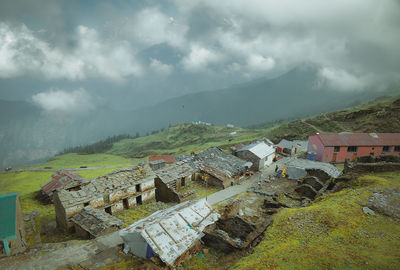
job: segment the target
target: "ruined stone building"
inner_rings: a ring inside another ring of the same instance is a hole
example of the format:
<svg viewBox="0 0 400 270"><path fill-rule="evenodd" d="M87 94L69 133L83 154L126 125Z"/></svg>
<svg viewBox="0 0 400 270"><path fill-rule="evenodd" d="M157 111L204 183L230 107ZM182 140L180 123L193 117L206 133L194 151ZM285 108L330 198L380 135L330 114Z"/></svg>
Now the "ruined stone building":
<svg viewBox="0 0 400 270"><path fill-rule="evenodd" d="M75 230L78 235L84 238L95 238L99 236L104 235L122 228L123 222L117 218L114 217L101 209L93 208L92 206L88 206L83 209L83 211L75 215L71 219L74 225Z"/></svg>
<svg viewBox="0 0 400 270"><path fill-rule="evenodd" d="M70 170L65 170L63 169L58 171L51 176L51 180L42 186L41 187L42 199L52 200L53 194L56 189L61 189L70 190L79 189L79 187L87 181L87 180L80 175L75 172Z"/></svg>
<svg viewBox="0 0 400 270"><path fill-rule="evenodd" d="M95 208L104 209L104 211L112 215L125 209L129 209L143 203L154 200L155 194L154 175L138 174L138 171L134 169L121 169L92 180L88 184L81 186L81 190L60 190L54 193L54 201L56 216L56 220L59 227L67 231L72 231L74 227L71 218L75 215L82 212L85 207L90 205Z"/></svg>
<svg viewBox="0 0 400 270"><path fill-rule="evenodd" d="M221 188L225 188L230 186L236 182L246 171L246 169L252 166L252 162L247 162L239 158L224 152L220 149L216 147L213 147L206 150L204 150L195 155L191 160L191 163L198 169L200 173L199 177L207 180L208 184Z"/></svg>
<svg viewBox="0 0 400 270"><path fill-rule="evenodd" d="M156 190L156 200L164 202L182 202L191 198L196 194L192 191L182 193L181 189L188 184L194 177L196 170L184 162L179 162L173 166L160 170L156 172L155 182Z"/></svg>
<svg viewBox="0 0 400 270"><path fill-rule="evenodd" d="M249 161L253 163L251 169L257 171L271 164L272 164L274 155L275 155L275 151L274 147L263 142L257 142L243 147L236 151L236 156L244 160Z"/></svg>

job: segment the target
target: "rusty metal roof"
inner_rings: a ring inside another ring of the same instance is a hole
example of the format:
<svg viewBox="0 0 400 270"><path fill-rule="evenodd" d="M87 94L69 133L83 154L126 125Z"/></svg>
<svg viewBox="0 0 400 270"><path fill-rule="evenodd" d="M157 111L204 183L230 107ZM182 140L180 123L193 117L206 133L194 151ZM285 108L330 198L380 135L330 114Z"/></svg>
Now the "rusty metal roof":
<svg viewBox="0 0 400 270"><path fill-rule="evenodd" d="M169 155L154 155L149 157L149 162L152 162L158 160L163 160L167 163L173 163L175 162L175 158L173 156Z"/></svg>
<svg viewBox="0 0 400 270"><path fill-rule="evenodd" d="M177 258L179 257L192 247L194 243L202 237L204 228L208 225L212 224L218 220L219 214L211 208L205 199L187 201L162 211L157 211L148 217L141 220L120 231L120 236L129 247L135 243L132 240L134 235L140 235L160 258L164 262L168 265L172 266Z"/></svg>
<svg viewBox="0 0 400 270"><path fill-rule="evenodd" d="M325 146L389 146L400 145L400 133L350 133L345 132L341 133L320 133L314 134L319 137L322 142Z"/></svg>
<svg viewBox="0 0 400 270"><path fill-rule="evenodd" d="M59 170L51 176L51 180L47 183L45 185L41 186L42 191L48 195L50 196L57 188L61 188L72 181L77 181L77 185L81 182L85 180L82 176L70 170Z"/></svg>

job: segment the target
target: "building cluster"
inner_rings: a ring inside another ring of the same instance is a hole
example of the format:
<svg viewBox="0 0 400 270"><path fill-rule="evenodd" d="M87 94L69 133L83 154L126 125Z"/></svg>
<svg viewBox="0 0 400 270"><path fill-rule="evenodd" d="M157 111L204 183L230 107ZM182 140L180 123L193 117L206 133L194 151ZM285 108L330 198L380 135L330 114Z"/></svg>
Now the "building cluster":
<svg viewBox="0 0 400 270"><path fill-rule="evenodd" d="M198 153L176 158L169 155L156 155L149 158L149 168L140 167L120 169L94 179L85 179L73 171L61 170L52 175L50 181L41 187L41 195L54 203L57 223L58 227L69 232L75 232L86 238L94 238L121 228L123 223L113 215L148 202L156 201L181 203L172 208L155 214L122 230L121 234L133 254L148 258L158 254L163 261L170 265L182 255L179 249L186 251L203 235L202 230L211 223L215 222L218 217L205 200L192 201L196 194L193 190L186 188L192 181L199 181L205 184L223 189L236 184L251 171L258 171L271 164L277 159L277 155L292 156L285 162L285 174L290 179L299 180L299 191L313 196L326 188L326 179L338 177L342 173L329 163L343 162L347 160L353 161L362 156L368 156L375 162L378 156L385 155L400 156L400 134L376 133L318 133L309 136L309 141L293 141L283 140L275 145L266 138L246 145L240 144L231 147L232 154L228 154L217 147L211 147ZM0 206L0 221L7 220L6 215L14 217L5 225L11 229L0 235L0 249L9 255L9 242L17 249L24 248L23 234L20 230L21 219L16 194L0 195L0 202L5 201ZM298 155L303 155L308 159L298 159Z"/></svg>

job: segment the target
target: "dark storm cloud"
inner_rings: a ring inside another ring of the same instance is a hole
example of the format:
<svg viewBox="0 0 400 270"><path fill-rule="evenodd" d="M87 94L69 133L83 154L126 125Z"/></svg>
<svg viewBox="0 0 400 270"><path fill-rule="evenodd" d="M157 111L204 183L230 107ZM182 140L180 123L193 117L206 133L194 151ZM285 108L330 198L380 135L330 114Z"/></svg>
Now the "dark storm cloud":
<svg viewBox="0 0 400 270"><path fill-rule="evenodd" d="M43 89L27 90L29 97L34 93L42 92L51 94L38 96L50 101L64 94L60 91L70 92L79 97L75 89L84 89L85 98L101 95L103 99L134 106L152 103L174 96L201 90L209 90L226 86L260 76L269 76L283 72L302 63L313 63L319 67L321 81L336 89L344 91L364 88L399 81L400 59L399 43L400 3L394 0L340 0L327 2L318 0L298 1L291 0L271 1L260 0L148 1L57 1L43 0L33 1L1 1L0 11L0 85L10 85L11 80L31 80L36 77ZM13 95L10 87L0 91L0 98Z"/></svg>

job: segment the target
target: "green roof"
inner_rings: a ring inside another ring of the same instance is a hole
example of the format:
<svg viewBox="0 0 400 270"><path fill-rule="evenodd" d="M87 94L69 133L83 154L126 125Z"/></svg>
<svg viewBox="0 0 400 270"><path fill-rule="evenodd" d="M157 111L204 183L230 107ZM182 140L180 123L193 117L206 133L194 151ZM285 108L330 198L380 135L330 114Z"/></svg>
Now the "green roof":
<svg viewBox="0 0 400 270"><path fill-rule="evenodd" d="M16 224L16 203L17 195L18 193L14 192L16 193L2 194L0 196L0 239L11 239L16 238L16 234L15 230Z"/></svg>

